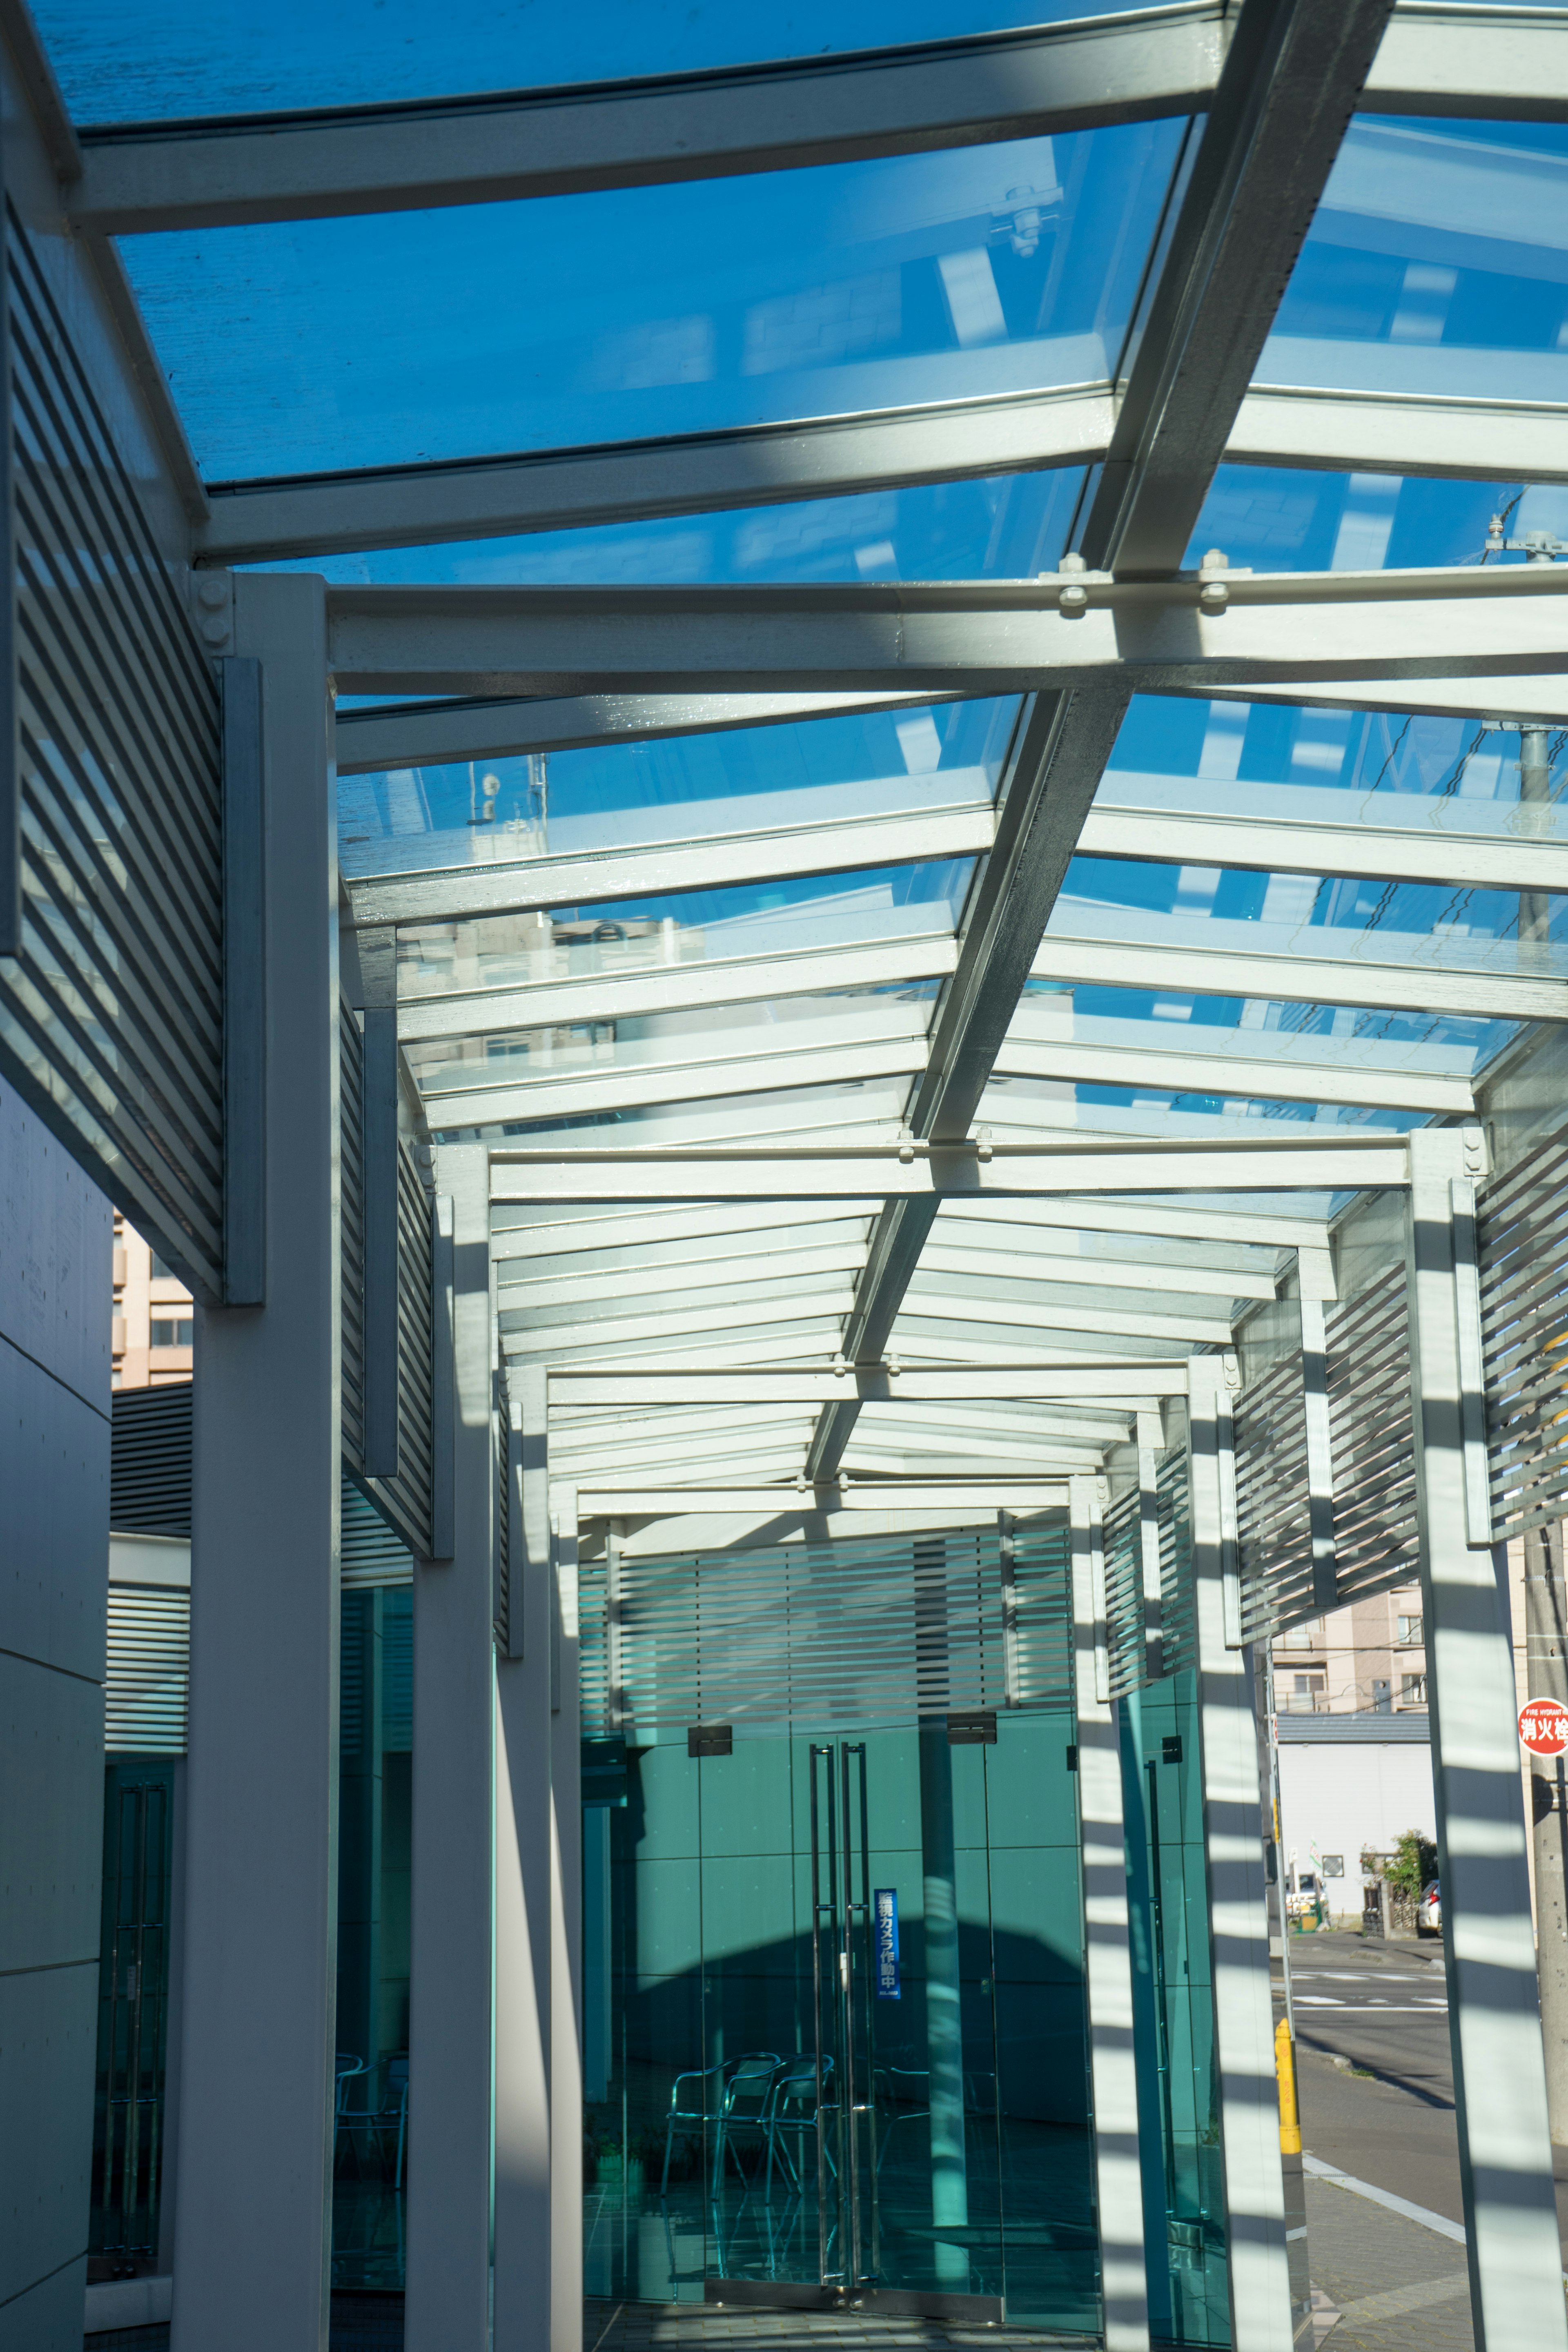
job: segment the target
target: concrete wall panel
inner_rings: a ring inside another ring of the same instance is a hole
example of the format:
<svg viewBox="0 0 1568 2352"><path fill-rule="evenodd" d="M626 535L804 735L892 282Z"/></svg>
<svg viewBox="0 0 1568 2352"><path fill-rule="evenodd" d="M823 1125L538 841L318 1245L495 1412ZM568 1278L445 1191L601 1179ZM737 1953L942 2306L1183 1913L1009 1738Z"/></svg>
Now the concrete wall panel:
<svg viewBox="0 0 1568 2352"><path fill-rule="evenodd" d="M0 2112L7 2120L0 2137L0 2331L14 2299L57 2278L63 2266L85 2258L91 2141L90 2125L98 2009L97 1954L86 1964L0 1977ZM44 2294L38 2305L38 2327L15 2339L33 2348L72 2342L40 2332L43 2313L55 2311L54 2294ZM77 2271L72 2315L77 2345L81 2337L85 2269Z"/></svg>
<svg viewBox="0 0 1568 2352"><path fill-rule="evenodd" d="M103 1411L86 1402L0 1336L0 1495L5 1497L5 1540L0 1549L0 1648L99 1683L104 1671L110 1427ZM106 1271L101 1318L107 1330L109 1294Z"/></svg>
<svg viewBox="0 0 1568 2352"><path fill-rule="evenodd" d="M110 1405L111 1211L104 1197L8 1086L0 1086L0 1332L58 1381L105 1414Z"/></svg>

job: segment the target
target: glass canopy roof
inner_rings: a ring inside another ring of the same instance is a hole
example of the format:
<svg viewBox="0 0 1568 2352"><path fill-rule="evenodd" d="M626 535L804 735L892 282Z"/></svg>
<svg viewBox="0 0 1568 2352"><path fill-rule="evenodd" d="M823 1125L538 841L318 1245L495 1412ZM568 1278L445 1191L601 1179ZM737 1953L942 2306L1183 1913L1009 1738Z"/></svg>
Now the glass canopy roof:
<svg viewBox="0 0 1568 2352"><path fill-rule="evenodd" d="M200 121L200 148L279 110L331 109L349 189L354 108L409 107L407 198L342 194L208 219L174 206L117 243L213 503L216 555L406 588L1034 581L1090 571L1172 581L1209 558L1237 573L1357 574L1550 561L1568 536L1568 127L1448 115L1435 94L1382 113L1376 72L1344 137L1321 132L1288 286L1234 242L1215 315L1190 340L1191 257L1214 224L1226 103L1176 89L1024 131L997 99L994 134L876 131L828 161L584 168L567 192L429 191L416 167L429 101L617 78L596 95L631 107L657 77L837 55L1070 22L1068 5L803 0L769 12L608 0L589 17L527 3L254 12L97 2L39 11L68 103L104 160ZM968 1133L1001 1141L1277 1139L1470 1118L1486 1068L1531 1023L1557 1017L1568 961L1568 710L1540 678L1234 683L1121 695L1109 725L1070 684L1045 753L1050 677L1025 695L915 692L889 667L885 694L540 694L531 699L342 699L338 728L340 858L356 922L394 938L401 1045L433 1139L573 1150L862 1142ZM498 1307L507 1362L827 1365L844 1351L939 1364L1110 1364L1228 1347L1240 1322L1290 1289L1295 1259L1346 1196L1294 1192L944 1203L909 1267L889 1275L884 1201L495 1207ZM753 1406L561 1413L560 1475L585 1486L1047 1475L1098 1467L1131 1432L1130 1411L1088 1402L867 1409L835 1433L808 1412ZM1084 803L1043 882L1018 810ZM1251 369L1193 391L1220 339L1214 317L1252 321ZM1193 11L1145 11L1152 43Z"/></svg>

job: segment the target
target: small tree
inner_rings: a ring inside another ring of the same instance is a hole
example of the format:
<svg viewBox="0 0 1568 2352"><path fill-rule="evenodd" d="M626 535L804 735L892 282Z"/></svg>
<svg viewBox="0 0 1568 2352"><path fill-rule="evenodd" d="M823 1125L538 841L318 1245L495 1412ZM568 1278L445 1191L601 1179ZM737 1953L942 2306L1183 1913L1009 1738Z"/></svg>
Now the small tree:
<svg viewBox="0 0 1568 2352"><path fill-rule="evenodd" d="M1384 1873L1393 1892L1405 1901L1415 1902L1425 1885L1437 1874L1438 1858L1435 1843L1423 1832L1411 1829L1401 1834L1397 1841L1394 1857Z"/></svg>

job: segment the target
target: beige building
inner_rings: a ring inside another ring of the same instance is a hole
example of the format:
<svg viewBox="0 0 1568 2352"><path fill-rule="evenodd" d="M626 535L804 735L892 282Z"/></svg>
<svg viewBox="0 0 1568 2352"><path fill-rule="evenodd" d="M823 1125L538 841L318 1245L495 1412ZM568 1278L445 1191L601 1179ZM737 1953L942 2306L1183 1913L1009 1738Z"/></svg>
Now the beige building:
<svg viewBox="0 0 1568 2352"><path fill-rule="evenodd" d="M139 1388L191 1379L193 1361L193 1301L188 1288L167 1269L150 1246L117 1212L114 1218L112 1331L112 1385L117 1389Z"/></svg>
<svg viewBox="0 0 1568 2352"><path fill-rule="evenodd" d="M1426 1667L1420 1589L1415 1582L1324 1614L1278 1637L1273 1645L1276 1706L1279 1713L1301 1714L1423 1711L1426 1708ZM1526 1688L1521 1542L1509 1546L1510 1589L1516 1674L1521 1699Z"/></svg>

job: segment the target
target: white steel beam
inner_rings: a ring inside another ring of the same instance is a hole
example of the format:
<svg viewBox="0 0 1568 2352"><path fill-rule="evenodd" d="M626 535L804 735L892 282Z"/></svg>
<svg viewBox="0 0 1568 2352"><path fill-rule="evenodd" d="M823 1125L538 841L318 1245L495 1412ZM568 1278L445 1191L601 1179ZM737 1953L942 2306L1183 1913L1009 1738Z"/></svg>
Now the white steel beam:
<svg viewBox="0 0 1568 2352"><path fill-rule="evenodd" d="M1310 1102L1463 1114L1474 1109L1474 1089L1468 1078L1351 1066L1326 1060L1311 1062L1294 1055L1275 1061L1258 1055L1166 1052L1068 1040L1036 1043L1011 1034L997 1055L995 1075L1212 1097ZM1247 1032L1248 1042L1265 1033Z"/></svg>
<svg viewBox="0 0 1568 2352"><path fill-rule="evenodd" d="M1450 0L1401 0L1383 38L1365 87L1365 104L1372 112L1568 121L1568 60L1564 47L1568 11L1561 7L1522 7L1453 5Z"/></svg>
<svg viewBox="0 0 1568 2352"><path fill-rule="evenodd" d="M902 1317L938 1316L942 1321L989 1325L1012 1321L1035 1329L1175 1343L1184 1341L1228 1346L1232 1339L1231 1318L1191 1312L1160 1312L1141 1307L1134 1310L1055 1303L1046 1294L1006 1299L974 1295L967 1286L955 1288L927 1276L922 1263L906 1293L900 1312Z"/></svg>
<svg viewBox="0 0 1568 2352"><path fill-rule="evenodd" d="M1356 393L1258 384L1247 393L1226 446L1226 462L1438 478L1554 482L1568 478L1563 408L1556 404ZM1552 42L1561 53L1563 30L1553 26ZM1466 117L1477 110L1466 100L1455 110ZM1501 9L1491 12L1500 27L1507 21ZM1511 112L1523 111L1522 100L1516 98Z"/></svg>
<svg viewBox="0 0 1568 2352"><path fill-rule="evenodd" d="M910 1145L826 1150L596 1151L500 1150L491 1153L491 1197L493 1202L650 1201L690 1199L860 1199L874 1192L887 1198L1027 1198L1085 1192L1192 1191L1402 1186L1408 1179L1404 1140L1370 1133L1277 1144L1116 1146L1066 1138L1053 1149L973 1145Z"/></svg>
<svg viewBox="0 0 1568 2352"><path fill-rule="evenodd" d="M538 982L526 986L403 996L397 1008L400 1043L596 1023L787 996L881 988L942 975L953 970L956 951L951 933L932 933L867 946L752 954Z"/></svg>
<svg viewBox="0 0 1568 2352"><path fill-rule="evenodd" d="M776 1509L782 1516L795 1517L804 1512L877 1509L1043 1510L1064 1506L1068 1497L1066 1479L980 1478L936 1483L916 1479L835 1484L692 1488L625 1486L579 1489L579 1509L584 1518L681 1516L687 1513L763 1512Z"/></svg>
<svg viewBox="0 0 1568 2352"><path fill-rule="evenodd" d="M990 850L995 835L995 813L988 803L672 842L577 856L498 861L386 876L348 885L355 926L440 922L562 908L973 856Z"/></svg>
<svg viewBox="0 0 1568 2352"><path fill-rule="evenodd" d="M68 201L77 225L116 235L408 210L676 183L990 142L1194 111L1207 103L1222 58L1221 9L1201 0L1119 18L691 73L478 97L184 123L117 125L79 131L83 168Z"/></svg>
<svg viewBox="0 0 1568 2352"><path fill-rule="evenodd" d="M1172 1238L1263 1249L1323 1248L1326 1244L1327 1221L1310 1216L1161 1202L1104 1201L1086 1199L1023 1203L945 1202L938 1230L954 1239L974 1223L1004 1223L1043 1229L1052 1227L1145 1237Z"/></svg>
<svg viewBox="0 0 1568 2352"><path fill-rule="evenodd" d="M1164 945L1068 936L1047 938L1035 959L1035 977L1094 985L1348 1007L1453 1013L1485 1019L1561 1020L1568 1016L1568 986L1563 979L1442 967L1413 959L1398 962L1304 954L1255 953L1183 944Z"/></svg>
<svg viewBox="0 0 1568 2352"><path fill-rule="evenodd" d="M1126 690L1210 692L1209 679L1233 684L1549 674L1560 668L1568 620L1568 587L1552 564L1361 572L1230 574L1203 589L1196 578L1128 582L1074 572L1030 583L831 583L658 587L329 585L331 661L342 693L559 694L590 691L887 688L895 678L920 691L1011 694L1040 687L1103 684ZM1082 608L1059 605L1068 588L1088 598ZM1227 603L1201 607L1223 584Z"/></svg>
<svg viewBox="0 0 1568 2352"><path fill-rule="evenodd" d="M520 1120L540 1121L590 1113L710 1099L913 1075L926 1067L925 1037L921 1031L897 1041L730 1055L701 1062L638 1064L618 1070L589 1067L577 1074L531 1078L521 1075L510 1086L425 1092L421 1097L431 1129L464 1129Z"/></svg>
<svg viewBox="0 0 1568 2352"><path fill-rule="evenodd" d="M683 1262L674 1266L656 1261L641 1265L619 1265L600 1274L576 1274L569 1281L521 1278L498 1284L498 1305L501 1312L546 1307L572 1314L596 1301L630 1299L648 1294L669 1298L700 1299L708 1289L720 1288L731 1295L740 1291L757 1297L763 1283L794 1282L826 1274L836 1274L857 1269L864 1255L864 1243L855 1242L814 1251L763 1251L749 1258L732 1251L700 1266Z"/></svg>
<svg viewBox="0 0 1568 2352"><path fill-rule="evenodd" d="M500 1264L521 1257L530 1259L584 1258L604 1251L689 1242L714 1242L721 1246L725 1236L755 1232L789 1238L812 1227L841 1223L847 1217L873 1215L881 1203L874 1198L862 1204L799 1204L783 1224L772 1204L714 1204L674 1210L628 1208L624 1213L588 1214L558 1222L541 1222L508 1226L492 1223L491 1255Z"/></svg>
<svg viewBox="0 0 1568 2352"><path fill-rule="evenodd" d="M1271 793L1265 786L1257 795L1267 806L1255 814L1181 814L1158 806L1096 803L1085 821L1079 845L1080 854L1124 859L1177 863L1321 877L1357 877L1502 890L1568 891L1568 838L1545 832L1508 836L1462 830L1463 803L1428 802L1425 826L1379 822L1374 806L1352 824L1331 824L1287 814L1288 789ZM1398 795L1401 804L1416 796Z"/></svg>
<svg viewBox="0 0 1568 2352"><path fill-rule="evenodd" d="M1531 723L1568 721L1568 681L1562 674L1535 676L1405 678L1383 688L1355 678L1315 679L1309 685L1256 680L1244 688L1215 681L1205 691L1214 698L1265 702L1308 708L1391 710L1402 715L1498 719Z"/></svg>
<svg viewBox="0 0 1568 2352"><path fill-rule="evenodd" d="M721 731L900 708L934 698L898 689L879 694L617 695L409 703L338 712L335 723L338 773L374 773L398 767L440 764Z"/></svg>
<svg viewBox="0 0 1568 2352"><path fill-rule="evenodd" d="M423 545L738 509L951 480L1092 463L1107 444L1114 412L1109 387L1005 394L902 410L742 427L690 436L306 478L301 481L238 483L216 488L197 548L207 565L254 562L384 547Z"/></svg>
<svg viewBox="0 0 1568 2352"><path fill-rule="evenodd" d="M770 1324L805 1321L829 1326L848 1308L851 1294L847 1284L767 1298L764 1310L744 1297L721 1307L685 1307L677 1314L631 1315L577 1325L554 1325L520 1328L503 1326L503 1341L509 1356L546 1355L631 1345L646 1339L681 1342L699 1333L742 1328L763 1320Z"/></svg>
<svg viewBox="0 0 1568 2352"><path fill-rule="evenodd" d="M1021 1246L1009 1251L961 1244L940 1221L921 1258L921 1274L963 1277L994 1277L1081 1286L1271 1300L1277 1296L1275 1281L1267 1275L1160 1263L1148 1259L1030 1251Z"/></svg>
<svg viewBox="0 0 1568 2352"><path fill-rule="evenodd" d="M1108 1366L1079 1367L999 1364L959 1369L893 1370L889 1368L772 1371L742 1367L643 1369L623 1366L589 1370L551 1365L549 1371L551 1410L560 1405L618 1409L710 1403L816 1406L847 1399L868 1403L1058 1400L1067 1398L1128 1400L1186 1395L1187 1360L1151 1364L1131 1359Z"/></svg>

